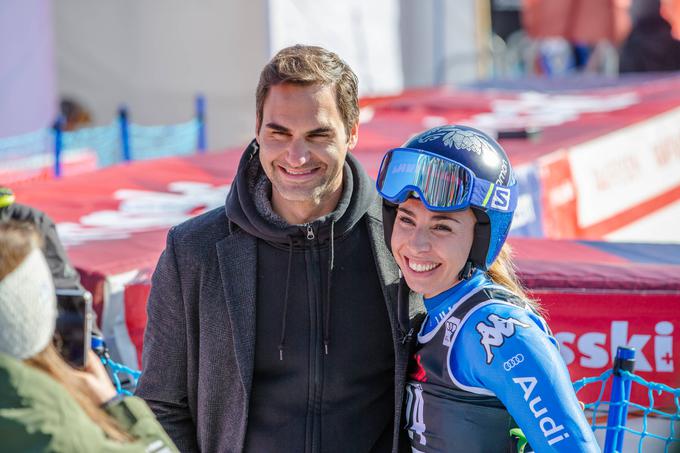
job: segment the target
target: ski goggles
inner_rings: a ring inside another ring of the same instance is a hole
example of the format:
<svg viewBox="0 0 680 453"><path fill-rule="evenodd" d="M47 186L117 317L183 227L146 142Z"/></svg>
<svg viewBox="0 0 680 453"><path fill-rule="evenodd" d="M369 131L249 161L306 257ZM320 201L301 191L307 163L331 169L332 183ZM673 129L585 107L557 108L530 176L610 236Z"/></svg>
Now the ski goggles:
<svg viewBox="0 0 680 453"><path fill-rule="evenodd" d="M498 185L476 177L472 171L459 163L439 155L420 150L405 148L397 148L387 152L382 161L376 184L379 194L389 202L397 204L404 202L414 191L429 211L453 211L462 210L472 205L486 209L491 209L503 212L513 212L517 203L517 189L515 181L511 186Z"/></svg>

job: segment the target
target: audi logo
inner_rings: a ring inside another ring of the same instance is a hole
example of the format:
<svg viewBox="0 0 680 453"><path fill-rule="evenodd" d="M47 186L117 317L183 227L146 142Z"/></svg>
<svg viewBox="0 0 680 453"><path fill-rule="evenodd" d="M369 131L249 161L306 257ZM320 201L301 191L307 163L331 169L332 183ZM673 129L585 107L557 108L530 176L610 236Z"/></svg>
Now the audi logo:
<svg viewBox="0 0 680 453"><path fill-rule="evenodd" d="M507 371L509 371L524 361L524 356L520 353L511 358L505 362L504 361L503 368Z"/></svg>

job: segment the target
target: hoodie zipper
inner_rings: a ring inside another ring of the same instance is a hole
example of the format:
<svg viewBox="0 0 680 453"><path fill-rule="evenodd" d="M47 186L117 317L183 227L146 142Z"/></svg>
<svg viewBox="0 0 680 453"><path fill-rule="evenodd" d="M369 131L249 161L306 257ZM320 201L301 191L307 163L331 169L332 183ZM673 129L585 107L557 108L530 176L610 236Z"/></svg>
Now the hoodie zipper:
<svg viewBox="0 0 680 453"><path fill-rule="evenodd" d="M310 313L312 320L310 336L309 388L305 452L316 452L320 450L321 432L321 415L323 372L321 341L323 329L322 314L322 293L320 267L321 263L321 258L318 239L311 223L306 223L303 230L309 243L313 243L307 252L308 262L308 281L312 284L308 287L310 299Z"/></svg>
<svg viewBox="0 0 680 453"><path fill-rule="evenodd" d="M307 240L311 240L315 239L315 236L312 225L308 223L309 224L305 224L306 228L306 236Z"/></svg>

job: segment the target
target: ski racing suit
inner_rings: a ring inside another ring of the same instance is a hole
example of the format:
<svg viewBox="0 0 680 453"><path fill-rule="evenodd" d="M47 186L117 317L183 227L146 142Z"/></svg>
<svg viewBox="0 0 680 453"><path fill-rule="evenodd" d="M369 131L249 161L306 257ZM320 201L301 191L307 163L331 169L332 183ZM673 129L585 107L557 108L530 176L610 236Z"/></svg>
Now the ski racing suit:
<svg viewBox="0 0 680 453"><path fill-rule="evenodd" d="M544 320L522 299L503 287L494 284L484 272L476 271L471 278L430 299L425 299L427 314L419 333L406 391L406 424L413 452L506 452L514 449L509 430L520 427L535 452L600 452L599 447L576 398L566 366L558 351L558 345Z"/></svg>

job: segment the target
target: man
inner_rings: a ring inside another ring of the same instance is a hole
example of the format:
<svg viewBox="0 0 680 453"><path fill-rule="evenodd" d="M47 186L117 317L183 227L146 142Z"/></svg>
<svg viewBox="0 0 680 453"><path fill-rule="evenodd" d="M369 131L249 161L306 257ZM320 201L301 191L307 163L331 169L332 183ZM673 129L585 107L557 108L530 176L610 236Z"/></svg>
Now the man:
<svg viewBox="0 0 680 453"><path fill-rule="evenodd" d="M384 243L380 204L370 179L349 152L357 144L358 130L357 78L349 67L335 54L321 48L297 45L280 51L262 70L256 96L256 139L245 150L224 209L217 209L172 228L153 277L143 355L144 371L136 394L145 398L181 451L324 452L396 452L407 354L396 312L398 271Z"/></svg>

